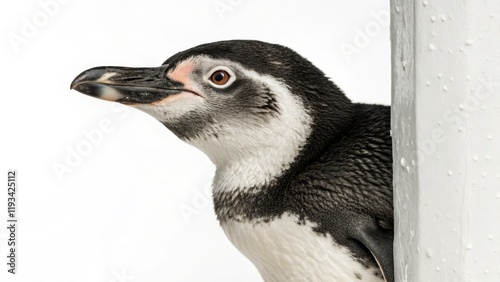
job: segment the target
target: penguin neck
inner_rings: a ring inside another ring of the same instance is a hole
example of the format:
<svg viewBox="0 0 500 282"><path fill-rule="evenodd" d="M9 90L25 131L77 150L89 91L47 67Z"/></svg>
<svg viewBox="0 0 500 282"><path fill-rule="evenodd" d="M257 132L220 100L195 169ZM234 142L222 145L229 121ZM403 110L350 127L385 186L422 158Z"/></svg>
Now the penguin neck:
<svg viewBox="0 0 500 282"><path fill-rule="evenodd" d="M298 156L299 148L293 145L285 148L263 147L250 149L247 151L238 151L231 155L234 157L216 164L216 171L213 182L214 193L223 192L232 192L236 191L247 192L257 192L267 187L287 171Z"/></svg>
<svg viewBox="0 0 500 282"><path fill-rule="evenodd" d="M255 192L260 187L267 186L287 171L300 155L311 134L313 120L298 97L289 93L284 92L289 90L284 86L280 91L275 91L276 98L280 106L279 114L275 116L269 116L262 124L248 123L241 121L235 121L231 124L224 124L220 126L225 129L216 135L210 135L186 141L205 153L217 167L213 185L214 193L221 192L239 191L243 192L251 190Z"/></svg>
<svg viewBox="0 0 500 282"><path fill-rule="evenodd" d="M267 132L261 130L259 133L254 133L248 132L244 138L227 135L220 135L214 138L218 140L197 140L189 142L204 152L216 166L216 171L213 183L213 192L255 192L268 186L287 171L294 164L306 142L310 133L310 128L307 126L309 117L305 115L300 128L280 127L275 127ZM265 138L261 138L262 135L270 135Z"/></svg>

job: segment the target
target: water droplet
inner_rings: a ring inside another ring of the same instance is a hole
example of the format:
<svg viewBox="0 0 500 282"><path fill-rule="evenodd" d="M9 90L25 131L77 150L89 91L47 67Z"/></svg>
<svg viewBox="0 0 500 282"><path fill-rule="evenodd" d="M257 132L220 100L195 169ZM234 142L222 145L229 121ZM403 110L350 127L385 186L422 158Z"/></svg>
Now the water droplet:
<svg viewBox="0 0 500 282"><path fill-rule="evenodd" d="M489 15L490 18L494 18L495 16L493 13Z"/></svg>
<svg viewBox="0 0 500 282"><path fill-rule="evenodd" d="M414 237L415 236L415 232L416 231L412 230L410 232L411 237Z"/></svg>
<svg viewBox="0 0 500 282"><path fill-rule="evenodd" d="M479 160L478 156L474 156L473 159L474 161L478 161Z"/></svg>
<svg viewBox="0 0 500 282"><path fill-rule="evenodd" d="M481 175L482 177L486 177L487 173L488 172L482 172Z"/></svg>
<svg viewBox="0 0 500 282"><path fill-rule="evenodd" d="M430 86L431 85L430 81L426 81L426 86Z"/></svg>
<svg viewBox="0 0 500 282"><path fill-rule="evenodd" d="M416 163L415 160L412 160L411 163L414 167Z"/></svg>
<svg viewBox="0 0 500 282"><path fill-rule="evenodd" d="M426 249L425 254L428 258L432 258L434 254L433 253L432 249Z"/></svg>
<svg viewBox="0 0 500 282"><path fill-rule="evenodd" d="M441 19L442 22L446 21L446 17L447 16L443 15L442 14Z"/></svg>
<svg viewBox="0 0 500 282"><path fill-rule="evenodd" d="M422 5L423 3L423 6L427 6L428 4L428 2L427 1L423 1Z"/></svg>
<svg viewBox="0 0 500 282"><path fill-rule="evenodd" d="M454 81L454 77L450 77L449 79L451 83L452 82Z"/></svg>
<svg viewBox="0 0 500 282"><path fill-rule="evenodd" d="M445 260L447 259L443 258L440 260L444 263L447 261Z"/></svg>
<svg viewBox="0 0 500 282"><path fill-rule="evenodd" d="M448 51L449 54L452 54L453 52L452 48L451 50L450 48Z"/></svg>
<svg viewBox="0 0 500 282"><path fill-rule="evenodd" d="M429 44L428 49L429 47L430 52L431 51L435 50L435 46L433 44Z"/></svg>
<svg viewBox="0 0 500 282"><path fill-rule="evenodd" d="M403 156L403 158L401 158L400 163L402 167L403 165L403 168L406 164L406 160Z"/></svg>
<svg viewBox="0 0 500 282"><path fill-rule="evenodd" d="M459 126L461 127L458 127L458 131L461 132L463 132L463 127Z"/></svg>
<svg viewBox="0 0 500 282"><path fill-rule="evenodd" d="M488 161L490 161L491 160L491 156L488 155L484 158Z"/></svg>
<svg viewBox="0 0 500 282"><path fill-rule="evenodd" d="M448 91L448 86L447 85L443 85L442 89L444 90L442 91L446 91L444 92Z"/></svg>
<svg viewBox="0 0 500 282"><path fill-rule="evenodd" d="M438 73L437 76L440 80L442 77L442 73Z"/></svg>
<svg viewBox="0 0 500 282"><path fill-rule="evenodd" d="M471 250L472 248L472 244L468 244L467 246L467 250Z"/></svg>
<svg viewBox="0 0 500 282"><path fill-rule="evenodd" d="M401 7L397 6L396 5L395 10L397 13L400 13L401 9Z"/></svg>
<svg viewBox="0 0 500 282"><path fill-rule="evenodd" d="M494 236L493 234L490 234L488 237L489 240L493 240Z"/></svg>
<svg viewBox="0 0 500 282"><path fill-rule="evenodd" d="M466 78L469 82L471 79L470 75L467 75Z"/></svg>
<svg viewBox="0 0 500 282"><path fill-rule="evenodd" d="M488 268L487 270L486 268L484 271L485 274L488 274L489 272Z"/></svg>
<svg viewBox="0 0 500 282"><path fill-rule="evenodd" d="M446 218L449 219L450 217L450 215L448 214L446 214Z"/></svg>
<svg viewBox="0 0 500 282"><path fill-rule="evenodd" d="M435 269L436 271L440 271L440 269L437 265Z"/></svg>
<svg viewBox="0 0 500 282"><path fill-rule="evenodd" d="M496 196L496 198L500 199L500 193L497 193Z"/></svg>
<svg viewBox="0 0 500 282"><path fill-rule="evenodd" d="M468 46L470 46L474 44L474 40L470 39L468 40L464 43Z"/></svg>
<svg viewBox="0 0 500 282"><path fill-rule="evenodd" d="M410 170L410 167L408 166L406 166L406 170L409 174Z"/></svg>
<svg viewBox="0 0 500 282"><path fill-rule="evenodd" d="M489 140L492 140L493 138L493 136L491 134L487 136L488 141Z"/></svg>
<svg viewBox="0 0 500 282"><path fill-rule="evenodd" d="M435 16L431 16L430 20L431 18L431 22L435 22L436 21L436 17Z"/></svg>
<svg viewBox="0 0 500 282"><path fill-rule="evenodd" d="M453 171L449 170L448 171L448 175L451 176L453 175Z"/></svg>
<svg viewBox="0 0 500 282"><path fill-rule="evenodd" d="M472 185L476 185L478 183L474 180L470 183L472 183Z"/></svg>

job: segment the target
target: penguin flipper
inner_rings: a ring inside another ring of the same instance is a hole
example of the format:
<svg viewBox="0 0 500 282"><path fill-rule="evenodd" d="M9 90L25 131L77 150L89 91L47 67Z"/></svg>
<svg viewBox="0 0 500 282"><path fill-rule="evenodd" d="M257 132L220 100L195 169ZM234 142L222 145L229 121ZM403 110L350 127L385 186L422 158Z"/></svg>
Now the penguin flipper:
<svg viewBox="0 0 500 282"><path fill-rule="evenodd" d="M356 233L355 239L361 243L370 251L372 255L375 259L383 275L386 282L394 282L394 270L393 247L393 230L386 230L378 228L373 228L359 227Z"/></svg>

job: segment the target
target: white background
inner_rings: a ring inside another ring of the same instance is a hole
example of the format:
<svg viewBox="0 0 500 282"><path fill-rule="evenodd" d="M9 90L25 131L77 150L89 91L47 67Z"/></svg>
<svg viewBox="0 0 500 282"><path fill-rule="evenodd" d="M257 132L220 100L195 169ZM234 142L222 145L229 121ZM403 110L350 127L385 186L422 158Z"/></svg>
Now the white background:
<svg viewBox="0 0 500 282"><path fill-rule="evenodd" d="M208 191L214 167L202 153L183 143L151 117L139 111L85 96L68 88L72 79L83 70L100 65L157 66L174 53L202 43L227 39L256 39L289 46L313 62L339 85L353 101L390 104L390 54L389 29L387 0L331 1L247 1L243 0L127 1L26 0L2 2L0 7L1 35L1 85L0 118L1 132L0 179L7 179L7 169L18 169L18 275L7 274L6 187L0 191L0 281L70 282L89 281L118 282L149 281L262 281L254 266L230 244L216 222ZM111 130L102 132L101 123L109 123Z"/></svg>

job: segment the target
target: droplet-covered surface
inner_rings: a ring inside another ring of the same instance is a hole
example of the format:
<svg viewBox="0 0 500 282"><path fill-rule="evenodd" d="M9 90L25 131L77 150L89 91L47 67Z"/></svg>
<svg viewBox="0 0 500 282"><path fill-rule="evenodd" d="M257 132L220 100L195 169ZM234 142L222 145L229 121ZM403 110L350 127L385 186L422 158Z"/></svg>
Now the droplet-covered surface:
<svg viewBox="0 0 500 282"><path fill-rule="evenodd" d="M393 118L393 140L395 156L394 194L396 214L395 253L396 278L403 281L500 281L500 178L500 74L500 37L494 35L498 33L500 7L499 2L492 0L477 2L466 0L463 6L458 7L447 2L421 1L414 3L398 0L393 3L392 23L393 53ZM407 171L407 161L415 152L417 156L416 166ZM416 140L416 146L407 145Z"/></svg>

